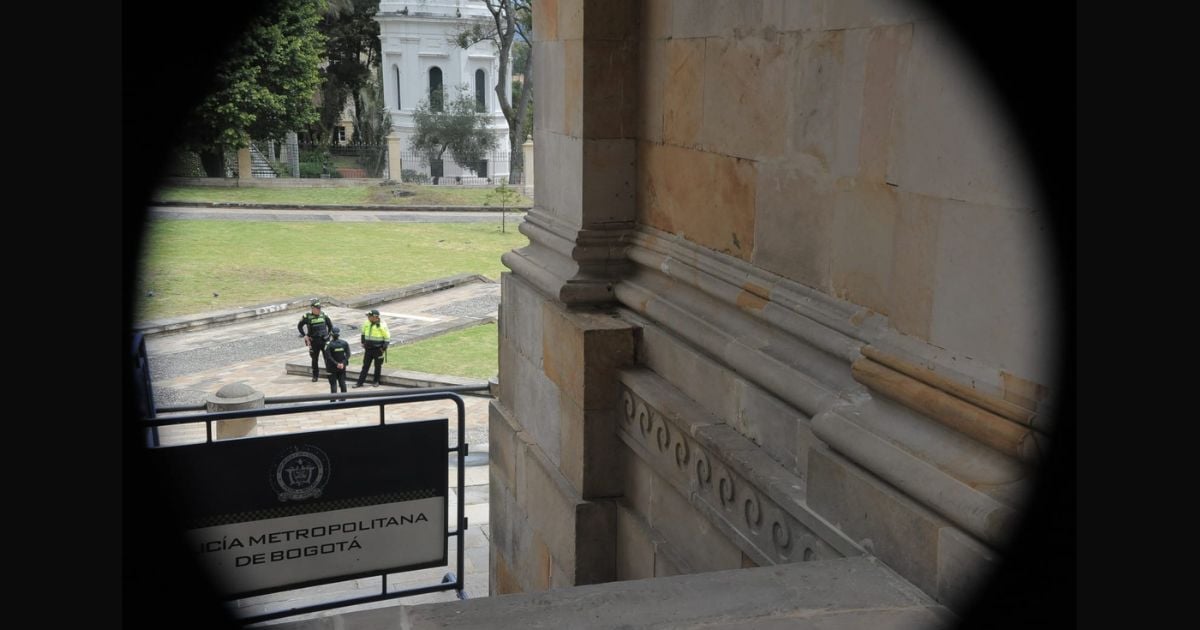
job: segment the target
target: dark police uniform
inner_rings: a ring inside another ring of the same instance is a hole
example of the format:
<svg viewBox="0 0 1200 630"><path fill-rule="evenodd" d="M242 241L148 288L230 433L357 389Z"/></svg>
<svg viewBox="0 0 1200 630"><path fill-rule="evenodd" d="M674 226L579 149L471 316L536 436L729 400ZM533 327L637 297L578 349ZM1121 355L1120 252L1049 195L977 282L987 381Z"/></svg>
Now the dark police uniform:
<svg viewBox="0 0 1200 630"><path fill-rule="evenodd" d="M325 347L323 351L326 368L329 374L330 393L336 393L339 385L342 393L347 392L346 375L346 369L352 352L349 344L339 338L339 329L335 327L333 331L333 338ZM336 367L339 363L343 366L341 370Z"/></svg>
<svg viewBox="0 0 1200 630"><path fill-rule="evenodd" d="M298 323L298 330L301 336L310 337L309 351L311 359L312 381L317 382L319 375L318 358L321 354L330 336L333 324L329 317L323 313L314 315L310 312L305 314ZM320 304L314 304L315 307L320 308Z"/></svg>

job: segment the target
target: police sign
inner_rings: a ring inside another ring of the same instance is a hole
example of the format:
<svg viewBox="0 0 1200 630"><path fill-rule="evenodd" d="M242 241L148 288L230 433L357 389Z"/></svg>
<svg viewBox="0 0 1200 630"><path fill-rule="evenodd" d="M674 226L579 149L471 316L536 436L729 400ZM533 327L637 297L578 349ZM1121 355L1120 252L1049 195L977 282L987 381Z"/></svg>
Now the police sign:
<svg viewBox="0 0 1200 630"><path fill-rule="evenodd" d="M447 564L447 419L432 420L265 437L155 449L150 451L161 471L181 488L176 504L189 543L218 590L233 598L389 572L397 572Z"/></svg>

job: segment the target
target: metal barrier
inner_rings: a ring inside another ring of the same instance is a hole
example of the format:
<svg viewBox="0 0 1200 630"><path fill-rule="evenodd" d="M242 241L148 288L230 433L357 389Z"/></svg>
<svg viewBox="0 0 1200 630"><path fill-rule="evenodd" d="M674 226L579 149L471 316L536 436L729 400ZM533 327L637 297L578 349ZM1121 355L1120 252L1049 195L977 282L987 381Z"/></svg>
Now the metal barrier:
<svg viewBox="0 0 1200 630"><path fill-rule="evenodd" d="M132 379L135 396L136 411L139 416L146 418L154 418L157 413L150 374L151 374L144 335L135 331L131 336ZM147 446L159 446L157 431L152 426L147 432Z"/></svg>
<svg viewBox="0 0 1200 630"><path fill-rule="evenodd" d="M314 394L283 396L268 396L263 399L264 405L330 400L328 401L355 399L377 398L383 395L395 395L390 393L382 394L376 390L368 392L347 392L324 394ZM406 387L401 390L407 394L422 393L460 393L485 392L489 391L489 385L465 385L461 386L427 387ZM156 407L158 414L175 413L187 411L204 411L207 407L206 403L182 404Z"/></svg>
<svg viewBox="0 0 1200 630"><path fill-rule="evenodd" d="M389 405L444 400L454 401L457 411L458 444L446 450L450 453L457 453L457 517L453 529L448 529L443 540L443 560L439 563L408 566L398 565L361 573L339 574L247 592L236 592L225 597L228 602L250 596L284 591L359 578L377 576L381 578L381 592L376 595L357 597L242 618L242 622L247 624L336 608L446 590L455 590L460 599L464 598L464 564L465 536L469 525L465 513L465 460L470 446L465 441L465 407L461 397L451 392L435 392L392 395L384 394L362 399L312 404L298 404L171 417L141 417L138 423L150 432L160 427L204 422L206 426L206 443L180 446L152 446L148 450L164 459L170 457L172 449L202 448L235 443L245 447L255 446L254 441L295 436L326 436L387 426L393 428L406 424L441 423L448 428L447 418L387 424L385 411ZM213 442L213 423L221 421L369 407L379 407L379 423L365 427L293 433L282 436L251 437ZM445 549L450 537L456 537L456 572L445 576L441 583L389 592L387 575L436 566L446 566ZM443 497L443 511L448 504L448 497ZM326 512L320 510L312 510L318 514ZM441 473L444 484L444 467Z"/></svg>

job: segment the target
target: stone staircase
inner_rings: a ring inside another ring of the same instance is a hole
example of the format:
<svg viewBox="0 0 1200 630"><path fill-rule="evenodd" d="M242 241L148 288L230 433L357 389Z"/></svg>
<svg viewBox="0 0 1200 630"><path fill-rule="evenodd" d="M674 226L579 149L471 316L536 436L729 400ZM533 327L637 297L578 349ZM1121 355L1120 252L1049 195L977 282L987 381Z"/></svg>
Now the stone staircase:
<svg viewBox="0 0 1200 630"><path fill-rule="evenodd" d="M258 148L253 142L250 146L251 164L251 173L253 178L277 178L278 174L273 167L268 159Z"/></svg>

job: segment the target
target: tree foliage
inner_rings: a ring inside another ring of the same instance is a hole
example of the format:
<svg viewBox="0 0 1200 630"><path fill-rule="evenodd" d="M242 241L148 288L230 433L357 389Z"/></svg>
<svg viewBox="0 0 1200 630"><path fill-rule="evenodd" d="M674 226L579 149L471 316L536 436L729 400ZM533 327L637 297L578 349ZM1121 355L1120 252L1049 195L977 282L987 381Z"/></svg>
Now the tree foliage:
<svg viewBox="0 0 1200 630"><path fill-rule="evenodd" d="M374 18L379 6L378 0L331 0L328 9L323 15L318 28L326 38L325 52L328 63L320 72L322 81L319 102L320 117L309 129L309 135L317 141L330 142L348 97L353 99L356 111L363 106L363 95L376 74L382 57L379 24Z"/></svg>
<svg viewBox="0 0 1200 630"><path fill-rule="evenodd" d="M287 131L304 127L316 120L317 116L312 97L319 83L318 65L325 45L325 37L316 29L327 0L269 0L267 10L250 22L247 29L231 48L215 74L215 89L203 99L184 125L181 138L183 146L199 153L210 176L222 176L224 171L223 152L246 147L251 138L283 137Z"/></svg>
<svg viewBox="0 0 1200 630"><path fill-rule="evenodd" d="M496 138L489 129L487 113L476 112L474 97L465 85L459 88L457 97L446 100L446 105L441 112L431 107L428 99L423 99L413 111L415 132L410 141L410 148L421 156L425 163L442 159L443 154L449 150L455 163L465 169L474 170L478 165L496 145Z"/></svg>
<svg viewBox="0 0 1200 630"><path fill-rule="evenodd" d="M529 47L532 28L532 0L482 0L494 19L486 26L475 24L461 29L452 40L454 44L464 49L483 41L490 41L495 45L501 64L494 89L509 128L510 162L510 176L513 181L522 181L523 155L521 147L528 134L527 122L530 118L527 114L532 102L533 83L532 79L533 55L529 54L526 58L523 80L513 102L507 98L506 79L513 54L514 43L522 42Z"/></svg>
<svg viewBox="0 0 1200 630"><path fill-rule="evenodd" d="M360 145L360 161L367 170L370 177L377 177L381 175L386 161L386 138L392 128L392 120L385 104L381 72L377 68L375 76L357 92L355 100L355 130L351 141L351 145ZM392 177L399 177L399 173Z"/></svg>
<svg viewBox="0 0 1200 630"><path fill-rule="evenodd" d="M375 75L356 91L354 101L356 105L354 115L355 130L351 140L351 144L358 144L381 145L386 143L386 138L392 127L392 120L386 106L383 87L383 80L380 71L377 67Z"/></svg>

